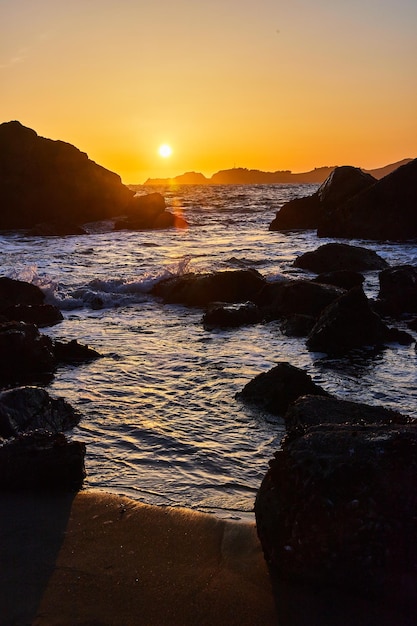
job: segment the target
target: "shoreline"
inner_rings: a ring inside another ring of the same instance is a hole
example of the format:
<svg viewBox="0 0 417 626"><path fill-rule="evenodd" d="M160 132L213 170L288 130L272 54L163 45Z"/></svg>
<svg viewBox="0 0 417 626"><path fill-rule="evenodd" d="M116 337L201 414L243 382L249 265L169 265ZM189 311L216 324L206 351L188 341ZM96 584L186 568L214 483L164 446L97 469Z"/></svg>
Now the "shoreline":
<svg viewBox="0 0 417 626"><path fill-rule="evenodd" d="M3 515L0 521L1 589L0 613L4 624L43 626L75 626L79 625L124 626L175 624L269 625L277 623L271 583L254 523L221 520L212 515L185 509L142 504L129 498L91 489L74 494L1 493Z"/></svg>

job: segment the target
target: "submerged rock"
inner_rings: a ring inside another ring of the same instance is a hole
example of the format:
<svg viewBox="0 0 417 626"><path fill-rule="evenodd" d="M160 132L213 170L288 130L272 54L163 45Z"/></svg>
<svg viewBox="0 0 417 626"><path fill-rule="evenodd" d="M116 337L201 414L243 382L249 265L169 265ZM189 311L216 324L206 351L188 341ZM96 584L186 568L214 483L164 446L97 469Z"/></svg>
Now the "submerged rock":
<svg viewBox="0 0 417 626"><path fill-rule="evenodd" d="M340 243L328 243L311 252L307 252L297 257L293 266L312 271L317 273L335 271L345 270L357 272L375 270L381 270L388 267L388 263L374 251L367 248Z"/></svg>
<svg viewBox="0 0 417 626"><path fill-rule="evenodd" d="M21 387L7 390L0 393L0 437L6 438L15 436L21 433L40 429L53 433L57 433L71 429L80 421L80 414L75 410L63 398L52 398L44 389L35 387Z"/></svg>
<svg viewBox="0 0 417 626"><path fill-rule="evenodd" d="M265 410L273 414L279 415L283 415L286 411L289 405L301 396L308 395L328 395L326 391L314 383L309 375L302 370L293 366L287 362L282 362L277 365L267 372L258 375L248 383L245 386L242 391L236 394L236 398Z"/></svg>
<svg viewBox="0 0 417 626"><path fill-rule="evenodd" d="M73 441L69 442L63 434L54 434L42 432L32 432L0 442L0 490L41 490L78 491L82 486L85 476L85 470L84 461L86 448L84 443Z"/></svg>

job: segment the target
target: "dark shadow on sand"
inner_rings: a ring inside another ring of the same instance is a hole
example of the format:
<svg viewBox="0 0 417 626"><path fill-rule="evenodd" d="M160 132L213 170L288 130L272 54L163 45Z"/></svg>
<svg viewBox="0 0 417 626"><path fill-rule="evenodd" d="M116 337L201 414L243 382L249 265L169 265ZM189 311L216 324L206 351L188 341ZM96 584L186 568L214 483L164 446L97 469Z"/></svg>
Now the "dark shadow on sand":
<svg viewBox="0 0 417 626"><path fill-rule="evenodd" d="M58 554L63 541L75 493L56 494L40 493L0 493L0 626L27 626L31 624L35 616L45 589L54 570Z"/></svg>

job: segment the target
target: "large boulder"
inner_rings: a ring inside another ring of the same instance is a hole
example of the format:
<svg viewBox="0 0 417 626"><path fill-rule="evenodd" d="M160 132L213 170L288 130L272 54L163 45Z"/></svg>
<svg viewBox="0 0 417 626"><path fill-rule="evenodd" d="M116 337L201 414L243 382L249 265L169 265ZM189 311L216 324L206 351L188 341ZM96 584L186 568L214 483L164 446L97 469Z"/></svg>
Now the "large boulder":
<svg viewBox="0 0 417 626"><path fill-rule="evenodd" d="M317 318L323 309L324 309L332 302L343 294L346 290L330 285L320 284L312 281L304 280L290 280L290 281L275 283L268 283L262 290L257 297L257 301L263 309L265 317L271 319L287 318L296 315L303 315Z"/></svg>
<svg viewBox="0 0 417 626"><path fill-rule="evenodd" d="M165 302L183 304L190 306L204 307L213 302L236 303L241 303L254 300L267 281L255 270L249 269L247 270L224 271L207 274L188 274L172 277L161 281L153 287L152 294L162 298Z"/></svg>
<svg viewBox="0 0 417 626"><path fill-rule="evenodd" d="M166 205L165 200L161 194L156 192L145 195L136 195L130 204L126 216L115 223L115 230L120 230L163 229L172 227L181 228L186 228L188 225L184 218L166 210Z"/></svg>
<svg viewBox="0 0 417 626"><path fill-rule="evenodd" d="M402 622L402 611L409 610L409 618L414 619L417 606L417 545L415 541L417 530L417 427L413 425L363 425L322 425L309 428L302 436L284 439L281 450L276 452L256 497L255 510L258 533L273 579L306 585L322 592L335 587L353 594L345 600L354 603L356 598L375 598L379 603L387 600L396 607L398 619L395 623L411 625L413 621ZM360 623L347 620L346 624Z"/></svg>
<svg viewBox="0 0 417 626"><path fill-rule="evenodd" d="M319 247L315 250L304 253L296 258L293 266L312 271L316 273L345 270L358 272L376 270L382 270L388 267L388 263L374 251L363 247L350 245L341 243L329 243Z"/></svg>
<svg viewBox="0 0 417 626"><path fill-rule="evenodd" d="M354 348L365 346L380 346L391 340L390 330L382 320L372 309L366 296L361 288L353 288L332 303L324 310L307 338L307 346L309 350L333 354L344 353Z"/></svg>
<svg viewBox="0 0 417 626"><path fill-rule="evenodd" d="M34 387L21 387L6 390L0 393L0 437L5 438L12 437L24 432L33 431L39 429L54 433L69 430L79 423L81 416L71 405L61 398L52 398L45 389Z"/></svg>
<svg viewBox="0 0 417 626"><path fill-rule="evenodd" d="M261 373L244 386L243 391L236 393L236 398L276 415L283 415L286 411L289 405L301 396L308 395L328 395L326 391L314 383L309 375L302 370L293 366L287 362L281 362L267 372Z"/></svg>
<svg viewBox="0 0 417 626"><path fill-rule="evenodd" d="M410 265L401 265L386 269L379 274L379 281L380 287L378 297L378 303L381 310L395 317L402 315L404 313L417 313L417 267Z"/></svg>
<svg viewBox="0 0 417 626"><path fill-rule="evenodd" d="M15 491L19 490L66 491L76 492L81 488L86 474L84 463L86 449L85 444L77 441L68 441L64 435L41 432L31 432L0 442L0 490Z"/></svg>
<svg viewBox="0 0 417 626"><path fill-rule="evenodd" d="M405 240L417 238L417 159L414 159L378 181L373 185L329 211L323 216L318 227L318 236L323 237L333 237L356 238L379 240Z"/></svg>
<svg viewBox="0 0 417 626"><path fill-rule="evenodd" d="M327 212L333 210L348 199L375 183L376 179L359 169L351 166L336 167L313 195L295 199L283 205L270 225L269 230L312 229L316 229L322 218Z"/></svg>
<svg viewBox="0 0 417 626"><path fill-rule="evenodd" d="M54 339L52 348L56 361L63 364L76 364L88 362L100 358L101 355L95 350L84 344L81 344L75 339L68 342L64 342Z"/></svg>
<svg viewBox="0 0 417 626"><path fill-rule="evenodd" d="M35 325L22 322L2 322L0 326L0 379L15 381L30 379L39 375L52 373L57 365L53 350L52 340L45 335L40 334L38 329Z"/></svg>
<svg viewBox="0 0 417 626"><path fill-rule="evenodd" d="M16 121L0 124L0 195L2 208L0 214L0 229L31 228L39 223L63 219L80 224L90 221L105 219L125 213L135 194L123 184L119 176L90 160L87 155L68 143L39 137L35 131L25 127Z"/></svg>

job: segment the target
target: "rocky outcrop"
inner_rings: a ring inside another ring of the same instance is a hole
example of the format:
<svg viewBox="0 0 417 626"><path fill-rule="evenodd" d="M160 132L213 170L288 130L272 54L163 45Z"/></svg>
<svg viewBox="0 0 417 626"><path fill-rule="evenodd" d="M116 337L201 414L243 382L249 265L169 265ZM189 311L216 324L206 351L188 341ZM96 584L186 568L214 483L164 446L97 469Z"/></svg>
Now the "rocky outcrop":
<svg viewBox="0 0 417 626"><path fill-rule="evenodd" d="M39 287L30 283L5 277L0 277L0 314L6 319L10 321L20 321L37 324L39 326L50 326L62 321L63 317L58 308L53 305L44 304L45 295Z"/></svg>
<svg viewBox="0 0 417 626"><path fill-rule="evenodd" d="M394 266L379 273L379 281L380 287L378 297L378 307L385 313L393 316L398 317L405 313L417 313L417 267L410 265Z"/></svg>
<svg viewBox="0 0 417 626"><path fill-rule="evenodd" d="M95 350L86 345L80 343L75 339L68 342L62 342L58 340L53 341L53 351L55 358L58 363L69 364L74 364L88 362L100 358L101 355Z"/></svg>
<svg viewBox="0 0 417 626"><path fill-rule="evenodd" d="M227 305L220 303L211 304L208 309L204 314L202 319L203 325L207 328L232 328L259 323L263 318L262 311L253 302L247 302L240 304L233 304Z"/></svg>
<svg viewBox="0 0 417 626"><path fill-rule="evenodd" d="M266 282L264 278L255 270L249 270L224 271L207 274L188 274L172 277L161 281L154 286L151 293L156 296L161 297L165 302L182 304L190 306L204 307L213 302L234 303L242 303L255 300L259 292Z"/></svg>
<svg viewBox="0 0 417 626"><path fill-rule="evenodd" d="M256 497L255 510L258 533L273 579L290 581L323 591L336 587L364 598L374 598L381 602L387 599L396 606L399 625L404 623L401 616L404 610L410 610L410 617L415 614L417 602L415 591L417 580L417 550L414 538L417 528L417 428L406 417L379 407L371 407L324 398L300 398L290 409L285 419L292 430L291 435L284 438L281 451L276 452ZM355 602L353 594L348 601Z"/></svg>
<svg viewBox="0 0 417 626"><path fill-rule="evenodd" d="M121 230L126 229L130 230L153 229L161 229L173 227L180 228L187 228L188 224L183 218L172 213L166 210L165 200L161 194L157 193L153 193L147 195L135 196L132 201L125 217L115 222L115 230Z"/></svg>
<svg viewBox="0 0 417 626"><path fill-rule="evenodd" d="M57 433L71 429L80 421L80 414L76 411L63 398L52 398L44 389L35 387L20 387L6 390L0 393L0 438L14 437L22 433L37 430L43 430L53 433Z"/></svg>
<svg viewBox="0 0 417 626"><path fill-rule="evenodd" d="M329 243L319 247L313 251L307 252L297 257L294 262L294 266L300 268L309 270L316 273L344 270L358 272L376 270L382 270L388 267L388 263L374 251L367 248L340 243Z"/></svg>
<svg viewBox="0 0 417 626"><path fill-rule="evenodd" d="M269 230L316 229L326 213L335 209L348 199L374 184L376 180L370 175L357 168L349 166L336 167L313 195L295 199L283 205L270 225Z"/></svg>
<svg viewBox="0 0 417 626"><path fill-rule="evenodd" d="M60 322L64 319L62 313L56 306L47 304L35 305L16 304L7 308L1 312L9 321L19 321L36 324L39 327L46 327L54 325Z"/></svg>
<svg viewBox="0 0 417 626"><path fill-rule="evenodd" d="M321 221L318 227L318 236L323 237L333 237L356 238L379 240L405 240L417 238L417 158L409 163L402 166L376 183L327 213Z"/></svg>
<svg viewBox="0 0 417 626"><path fill-rule="evenodd" d="M307 338L307 346L309 350L334 354L342 354L352 349L364 346L382 346L385 342L396 341L412 342L413 338L406 333L402 336L400 332L389 328L372 309L366 296L361 288L354 288L341 296L324 310Z"/></svg>
<svg viewBox="0 0 417 626"><path fill-rule="evenodd" d="M156 221L150 220L149 214L155 206L155 195L135 197L135 192L123 185L119 176L90 160L87 155L70 144L41 137L33 130L25 127L16 121L0 124L0 229L33 229L32 234L47 236L57 236L86 233L78 228L87 222L106 220L123 216L127 219L126 227L145 228L164 228L181 224L164 207Z"/></svg>
<svg viewBox="0 0 417 626"><path fill-rule="evenodd" d="M68 441L64 435L41 432L32 432L14 437L0 442L0 490L39 490L78 491L82 486L85 476L84 460L85 456L85 444L77 441Z"/></svg>
<svg viewBox="0 0 417 626"><path fill-rule="evenodd" d="M287 362L281 362L270 370L260 374L246 384L242 391L236 394L236 398L253 405L275 415L283 415L286 411L291 403L295 401L298 397L306 395L328 395L326 391L314 383L309 375L302 370L293 366Z"/></svg>
<svg viewBox="0 0 417 626"><path fill-rule="evenodd" d="M56 363L51 338L41 334L35 325L22 322L5 322L0 324L0 379L5 380L18 381L32 378L42 374L51 374L54 370Z"/></svg>

